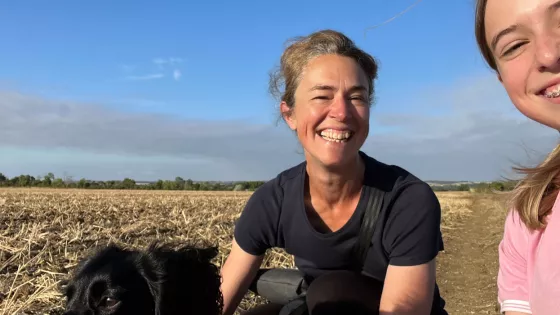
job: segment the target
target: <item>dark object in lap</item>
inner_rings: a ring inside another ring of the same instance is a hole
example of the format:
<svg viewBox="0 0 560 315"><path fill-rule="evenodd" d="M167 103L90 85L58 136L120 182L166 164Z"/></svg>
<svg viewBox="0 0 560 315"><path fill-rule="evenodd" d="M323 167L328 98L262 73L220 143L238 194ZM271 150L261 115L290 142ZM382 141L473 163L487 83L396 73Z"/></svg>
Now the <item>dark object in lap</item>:
<svg viewBox="0 0 560 315"><path fill-rule="evenodd" d="M372 278L350 271L336 271L324 275L316 279L310 286L307 293L307 304L311 315L317 315L338 314L375 315L379 313L379 308L383 287L383 283Z"/></svg>
<svg viewBox="0 0 560 315"><path fill-rule="evenodd" d="M285 305L279 314L301 315L306 314L314 315L333 314L339 314L374 315L378 314L379 305L383 284L375 279L350 271L336 271L325 274L314 280L308 288L300 272L296 269L261 269L250 290L273 303Z"/></svg>
<svg viewBox="0 0 560 315"><path fill-rule="evenodd" d="M301 272L297 269L288 269L275 268L271 269L260 269L257 274L255 279L249 289L256 294L266 298L269 302L283 305L297 298L304 296L307 290L307 285Z"/></svg>

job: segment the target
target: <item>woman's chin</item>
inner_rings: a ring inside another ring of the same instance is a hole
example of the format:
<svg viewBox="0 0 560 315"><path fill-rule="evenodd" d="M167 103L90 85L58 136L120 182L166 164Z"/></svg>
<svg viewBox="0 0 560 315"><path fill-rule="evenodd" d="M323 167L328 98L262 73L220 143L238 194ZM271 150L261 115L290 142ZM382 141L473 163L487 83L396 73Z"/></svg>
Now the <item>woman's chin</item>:
<svg viewBox="0 0 560 315"><path fill-rule="evenodd" d="M344 168L349 166L357 160L355 158L357 154L357 151L355 156L355 154L348 154L350 153L345 154L330 152L332 153L326 153L322 155L317 156L317 160L319 161L322 166L328 169L337 169Z"/></svg>

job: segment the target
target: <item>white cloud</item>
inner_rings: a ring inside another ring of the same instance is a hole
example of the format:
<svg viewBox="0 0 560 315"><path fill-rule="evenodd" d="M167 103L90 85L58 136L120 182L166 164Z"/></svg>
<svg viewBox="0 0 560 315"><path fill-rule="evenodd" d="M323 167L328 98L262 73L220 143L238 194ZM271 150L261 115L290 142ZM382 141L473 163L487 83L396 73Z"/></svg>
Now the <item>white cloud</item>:
<svg viewBox="0 0 560 315"><path fill-rule="evenodd" d="M173 76L176 81L178 81L182 75L181 71L177 69L175 69L173 73Z"/></svg>
<svg viewBox="0 0 560 315"><path fill-rule="evenodd" d="M183 60L182 58L174 57L170 57L168 58L154 58L152 62L161 68L162 68L166 65L174 66L183 62Z"/></svg>
<svg viewBox="0 0 560 315"><path fill-rule="evenodd" d="M199 179L267 179L304 159L294 135L284 126L249 124L245 121L213 122L194 121L161 114L129 113L96 105L56 101L10 92L0 92L0 163L5 173L54 171L49 165L62 170L71 170L75 176L113 178L116 171L124 167L142 179L173 177L173 174ZM381 113L379 109L392 108L391 100L380 99L372 112L372 123L370 135L363 148L365 152L385 163L399 165L423 179L462 180L490 180L510 175L511 162L527 163L526 148L541 154L549 152L558 141L558 132L535 123L517 113L497 80L484 77L457 82L455 86L435 87L409 101L414 104L407 113ZM45 162L43 153L54 149L69 150L68 157L52 163ZM27 159L21 159L22 152L27 152ZM408 101L399 96L398 101Z"/></svg>
<svg viewBox="0 0 560 315"><path fill-rule="evenodd" d="M128 76L124 78L127 80L137 81L142 80L149 80L160 79L164 77L165 75L161 73L157 73L155 74L151 74L135 76Z"/></svg>

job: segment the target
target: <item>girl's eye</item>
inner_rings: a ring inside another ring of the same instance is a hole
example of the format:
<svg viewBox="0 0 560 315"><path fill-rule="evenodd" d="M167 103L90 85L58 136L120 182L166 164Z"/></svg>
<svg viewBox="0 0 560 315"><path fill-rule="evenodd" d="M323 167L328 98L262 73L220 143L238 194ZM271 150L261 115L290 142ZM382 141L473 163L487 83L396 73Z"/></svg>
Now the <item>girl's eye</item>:
<svg viewBox="0 0 560 315"><path fill-rule="evenodd" d="M506 50L503 54L505 56L506 56L514 52L517 48L521 47L524 43L522 41L521 43L517 43Z"/></svg>

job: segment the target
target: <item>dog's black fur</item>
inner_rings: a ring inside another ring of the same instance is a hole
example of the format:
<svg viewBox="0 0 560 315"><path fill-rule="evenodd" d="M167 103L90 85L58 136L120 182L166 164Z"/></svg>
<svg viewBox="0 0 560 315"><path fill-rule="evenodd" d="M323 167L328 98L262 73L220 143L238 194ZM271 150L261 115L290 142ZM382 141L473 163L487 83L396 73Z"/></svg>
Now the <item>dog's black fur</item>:
<svg viewBox="0 0 560 315"><path fill-rule="evenodd" d="M222 311L223 303L220 287L221 280L219 270L211 261L219 252L216 247L198 248L186 246L176 251L153 243L146 251L126 250L114 245L110 245L80 263L65 290L67 302L64 315L157 315L194 314L219 315Z"/></svg>

